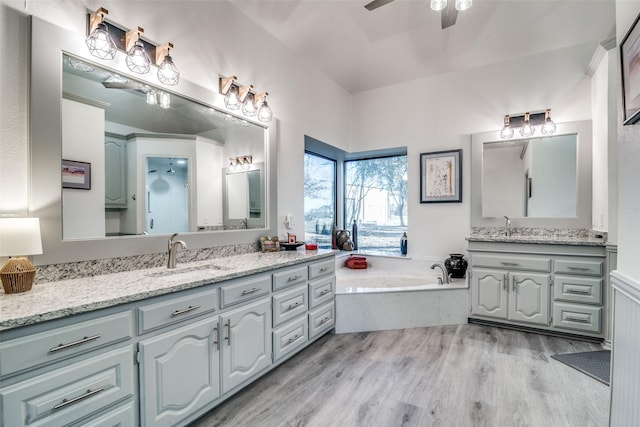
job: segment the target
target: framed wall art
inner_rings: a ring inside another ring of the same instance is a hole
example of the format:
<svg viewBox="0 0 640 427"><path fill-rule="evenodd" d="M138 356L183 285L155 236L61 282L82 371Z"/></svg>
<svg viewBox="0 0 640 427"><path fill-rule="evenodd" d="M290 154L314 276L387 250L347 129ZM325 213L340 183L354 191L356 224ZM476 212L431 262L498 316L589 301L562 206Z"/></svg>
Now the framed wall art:
<svg viewBox="0 0 640 427"><path fill-rule="evenodd" d="M63 159L61 168L62 180L62 188L78 189L91 190L91 163L82 162L67 160Z"/></svg>
<svg viewBox="0 0 640 427"><path fill-rule="evenodd" d="M638 25L640 14L635 20L628 32L623 39L620 45L620 52L622 77L623 103L623 125L634 124L640 117L640 25Z"/></svg>
<svg viewBox="0 0 640 427"><path fill-rule="evenodd" d="M420 203L435 203L462 202L462 149L457 150L443 151L420 154Z"/></svg>

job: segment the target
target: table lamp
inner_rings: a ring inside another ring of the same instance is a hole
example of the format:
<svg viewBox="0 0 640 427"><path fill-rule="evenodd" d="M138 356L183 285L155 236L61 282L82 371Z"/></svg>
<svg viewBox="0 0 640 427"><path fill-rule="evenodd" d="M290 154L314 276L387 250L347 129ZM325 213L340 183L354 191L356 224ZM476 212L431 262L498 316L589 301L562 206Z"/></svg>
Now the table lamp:
<svg viewBox="0 0 640 427"><path fill-rule="evenodd" d="M17 293L29 291L32 287L36 272L36 269L30 261L24 256L29 255L42 254L42 248L39 218L0 218L0 257L11 257L7 262L0 270L0 276L5 293Z"/></svg>

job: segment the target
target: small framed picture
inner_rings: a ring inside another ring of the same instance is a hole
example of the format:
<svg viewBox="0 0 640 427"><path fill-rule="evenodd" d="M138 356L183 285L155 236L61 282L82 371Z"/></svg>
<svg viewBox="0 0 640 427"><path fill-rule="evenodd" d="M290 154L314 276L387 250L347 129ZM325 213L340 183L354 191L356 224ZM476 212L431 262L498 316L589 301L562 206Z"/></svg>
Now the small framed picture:
<svg viewBox="0 0 640 427"><path fill-rule="evenodd" d="M462 202L462 149L457 150L443 151L420 154L420 203L433 203Z"/></svg>
<svg viewBox="0 0 640 427"><path fill-rule="evenodd" d="M623 125L634 124L640 117L640 24L639 26L640 14L636 19L620 44L620 53L622 77L623 101Z"/></svg>
<svg viewBox="0 0 640 427"><path fill-rule="evenodd" d="M279 241L277 236L261 236L260 240L262 252L276 252L280 251L280 246Z"/></svg>
<svg viewBox="0 0 640 427"><path fill-rule="evenodd" d="M91 190L91 163L67 160L63 159L61 164L62 188Z"/></svg>
<svg viewBox="0 0 640 427"><path fill-rule="evenodd" d="M296 243L297 241L297 236L294 234L288 234L288 243Z"/></svg>

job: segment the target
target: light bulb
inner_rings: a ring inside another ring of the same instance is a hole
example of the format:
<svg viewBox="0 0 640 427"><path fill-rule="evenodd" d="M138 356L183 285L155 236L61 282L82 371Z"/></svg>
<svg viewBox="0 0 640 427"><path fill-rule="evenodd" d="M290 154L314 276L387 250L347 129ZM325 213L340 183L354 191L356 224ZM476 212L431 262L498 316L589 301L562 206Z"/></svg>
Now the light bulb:
<svg viewBox="0 0 640 427"><path fill-rule="evenodd" d="M258 109L257 114L259 120L263 122L270 122L272 119L273 114L272 111L268 105L266 98Z"/></svg>
<svg viewBox="0 0 640 427"><path fill-rule="evenodd" d="M510 125L510 117L509 115L505 115L504 120L504 126L501 131L500 135L502 139L508 139L512 138L514 134L514 130Z"/></svg>
<svg viewBox="0 0 640 427"><path fill-rule="evenodd" d="M249 117L253 117L257 114L256 109L254 103L254 95L250 92L245 99L245 100L242 106L242 112L245 116Z"/></svg>
<svg viewBox="0 0 640 427"><path fill-rule="evenodd" d="M241 104L238 93L238 89L235 85L231 85L224 100L226 107L232 110L236 110L240 108Z"/></svg>
<svg viewBox="0 0 640 427"><path fill-rule="evenodd" d="M115 43L109 33L108 28L104 22L101 22L91 34L87 37L86 42L88 48L92 56L102 59L114 59L117 51Z"/></svg>
<svg viewBox="0 0 640 427"><path fill-rule="evenodd" d="M535 132L535 130L531 123L530 118L530 113L526 111L524 118L524 122L522 127L520 130L520 135L523 137L528 137L532 136Z"/></svg>
<svg viewBox="0 0 640 427"><path fill-rule="evenodd" d="M160 82L166 85L177 85L179 81L180 74L178 70L173 61L171 56L167 54L162 63L158 67L157 77Z"/></svg>
<svg viewBox="0 0 640 427"><path fill-rule="evenodd" d="M430 8L434 11L438 11L442 10L447 7L447 0L431 0L430 4Z"/></svg>
<svg viewBox="0 0 640 427"><path fill-rule="evenodd" d="M543 126L541 128L541 133L545 135L549 135L555 133L556 129L556 127L555 123L551 120L550 115L550 109L547 109L545 113L545 117Z"/></svg>
<svg viewBox="0 0 640 427"><path fill-rule="evenodd" d="M469 9L472 5L472 0L456 0L455 2L455 6L456 10L461 11L463 11Z"/></svg>
<svg viewBox="0 0 640 427"><path fill-rule="evenodd" d="M148 73L150 69L150 64L151 62L149 57L145 50L143 43L138 39L128 53L125 61L127 65L130 70L137 73L142 74Z"/></svg>

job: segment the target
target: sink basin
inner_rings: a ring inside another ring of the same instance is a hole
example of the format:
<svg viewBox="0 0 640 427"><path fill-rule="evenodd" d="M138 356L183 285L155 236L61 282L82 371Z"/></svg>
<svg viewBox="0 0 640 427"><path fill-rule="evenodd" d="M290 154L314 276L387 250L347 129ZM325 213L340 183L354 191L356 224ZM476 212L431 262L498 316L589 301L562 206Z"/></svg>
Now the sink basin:
<svg viewBox="0 0 640 427"><path fill-rule="evenodd" d="M147 276L161 279L180 280L195 278L205 278L209 275L215 275L226 268L213 264L202 265L202 266L171 269L149 274Z"/></svg>

